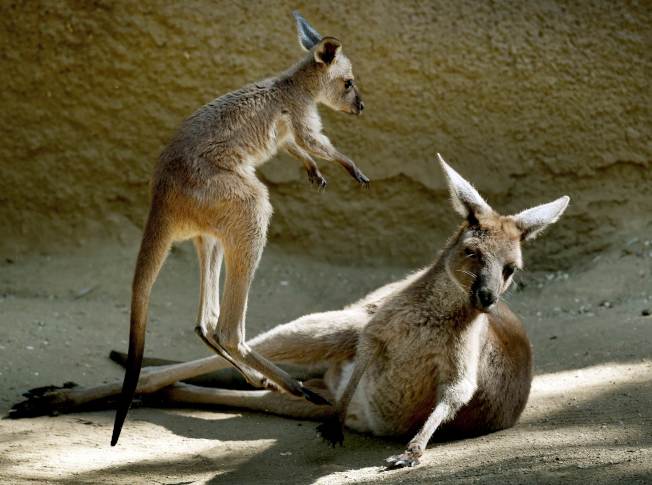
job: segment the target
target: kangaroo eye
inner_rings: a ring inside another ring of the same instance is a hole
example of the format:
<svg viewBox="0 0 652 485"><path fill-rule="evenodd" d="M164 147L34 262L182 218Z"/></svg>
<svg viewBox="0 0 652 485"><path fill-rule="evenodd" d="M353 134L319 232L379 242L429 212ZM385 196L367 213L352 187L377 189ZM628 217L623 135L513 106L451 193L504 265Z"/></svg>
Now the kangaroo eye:
<svg viewBox="0 0 652 485"><path fill-rule="evenodd" d="M353 85L353 81L352 79L348 79L344 81L344 86L346 90L350 89Z"/></svg>
<svg viewBox="0 0 652 485"><path fill-rule="evenodd" d="M503 269L503 276L506 281L514 272L515 271L515 267L513 265L509 264L507 265L505 265Z"/></svg>
<svg viewBox="0 0 652 485"><path fill-rule="evenodd" d="M465 256L471 259L479 259L479 254L475 251L474 250L469 248L465 248L464 252Z"/></svg>

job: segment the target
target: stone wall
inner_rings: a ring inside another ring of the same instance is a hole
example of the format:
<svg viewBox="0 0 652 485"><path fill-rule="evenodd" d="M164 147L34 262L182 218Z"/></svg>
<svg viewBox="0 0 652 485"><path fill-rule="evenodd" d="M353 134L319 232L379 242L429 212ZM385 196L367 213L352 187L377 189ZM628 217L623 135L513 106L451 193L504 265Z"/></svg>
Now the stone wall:
<svg viewBox="0 0 652 485"><path fill-rule="evenodd" d="M438 151L477 187L498 210L513 211L569 193L573 201L567 215L528 255L539 266L567 265L638 232L652 232L652 127L650 79L652 72L652 10L647 2L515 2L503 1L397 2L392 0L367 2L62 1L0 3L0 120L3 136L0 145L0 250L6 254L69 244L89 238L119 237L126 224L142 225L147 207L148 180L157 155L183 118L212 98L288 67L301 56L290 11L296 7L325 35L338 36L353 64L367 109L360 119L322 109L326 132L340 149L351 156L373 181L369 191L360 190L343 171L322 162L330 186L324 194L312 189L298 163L282 154L259 171L271 190L275 212L270 231L271 240L292 249L331 260L421 262L429 260L456 224L434 155Z"/></svg>

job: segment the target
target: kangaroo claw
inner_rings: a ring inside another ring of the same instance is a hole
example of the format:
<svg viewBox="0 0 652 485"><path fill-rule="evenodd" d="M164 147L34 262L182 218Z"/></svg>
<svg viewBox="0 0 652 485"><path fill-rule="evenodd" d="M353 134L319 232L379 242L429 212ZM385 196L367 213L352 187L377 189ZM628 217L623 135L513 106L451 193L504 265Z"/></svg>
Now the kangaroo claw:
<svg viewBox="0 0 652 485"><path fill-rule="evenodd" d="M419 463L419 459L410 452L406 452L399 455L394 455L389 457L384 461L387 463L386 468L388 470L409 467L413 467Z"/></svg>
<svg viewBox="0 0 652 485"><path fill-rule="evenodd" d="M343 447L344 436L342 428L342 424L337 416L333 416L319 425L317 428L318 435L331 446L334 447L338 444Z"/></svg>

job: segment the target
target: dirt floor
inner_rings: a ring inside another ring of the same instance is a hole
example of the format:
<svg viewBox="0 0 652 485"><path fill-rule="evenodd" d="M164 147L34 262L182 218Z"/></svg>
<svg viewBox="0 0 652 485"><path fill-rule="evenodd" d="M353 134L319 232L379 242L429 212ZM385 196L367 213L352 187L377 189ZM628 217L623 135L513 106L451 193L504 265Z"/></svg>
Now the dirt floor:
<svg viewBox="0 0 652 485"><path fill-rule="evenodd" d="M430 445L419 468L383 472L384 458L401 450L405 443L348 433L344 448L331 449L317 438L314 423L229 410L135 409L130 415L118 447L109 447L113 412L98 412L21 420L0 420L0 483L379 483L556 483L649 483L652 479L652 317L643 315L652 309L652 241L631 236L618 247L578 269L554 273L525 273L520 276L521 286L507 297L514 310L523 317L534 346L536 376L528 406L516 428L474 439ZM123 243L87 243L51 254L37 254L21 259L0 261L0 410L3 414L29 388L72 380L85 385L122 378L122 370L106 358L111 348L126 349L129 289L138 231L126 232ZM251 335L306 312L337 308L385 282L401 276L410 268L335 266L270 247L266 251L250 301L248 324ZM154 291L147 354L185 360L209 354L193 333L197 296L197 270L192 246L183 245L174 250Z"/></svg>

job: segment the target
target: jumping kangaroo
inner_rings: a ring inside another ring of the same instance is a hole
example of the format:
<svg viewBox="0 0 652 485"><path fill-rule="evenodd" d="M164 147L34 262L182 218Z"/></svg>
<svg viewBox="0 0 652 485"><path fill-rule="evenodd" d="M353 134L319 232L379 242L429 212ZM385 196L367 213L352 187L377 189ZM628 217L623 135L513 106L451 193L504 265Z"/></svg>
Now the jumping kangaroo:
<svg viewBox="0 0 652 485"><path fill-rule="evenodd" d="M300 61L282 74L247 86L216 99L201 108L186 120L160 157L152 182L152 199L133 280L128 359L120 404L116 415L111 444L116 444L137 385L142 361L150 291L173 241L193 239L199 258L201 276L200 305L197 321L197 332L208 345L242 372L250 383L258 387L270 387L323 404L326 402L245 344L245 316L249 289L266 241L267 228L272 212L267 189L255 175L255 168L270 159L281 147L304 163L310 180L322 189L326 184L312 156L338 162L361 184L366 185L369 181L350 159L336 150L322 131L317 103L351 114L360 114L364 106L354 81L351 63L342 52L340 41L332 37L322 37L299 14L295 13L300 44L309 53ZM218 294L219 276L223 257L226 264L225 288L221 303Z"/></svg>
<svg viewBox="0 0 652 485"><path fill-rule="evenodd" d="M439 158L447 177L454 209L465 219L433 265L379 289L341 310L307 315L263 333L249 342L250 347L274 362L326 369L320 379L305 382L338 406L317 406L289 395L265 391L213 389L175 382L229 367L219 356L145 370L137 391L142 394L158 392L157 397L176 403L223 405L261 411L302 419L327 420L320 430L333 442L342 440L341 424L355 430L381 435L414 435L404 453L387 458L389 468L415 465L435 430L447 431L451 437L475 435L510 427L515 423L527 402L532 378L532 360L529 340L519 319L499 299L512 282L514 272L522 266L521 243L537 236L546 226L558 220L570 200L567 196L508 217L497 214L468 182ZM18 417L72 411L119 394L119 382L86 389L37 389L28 394L29 399L15 406L9 416Z"/></svg>

